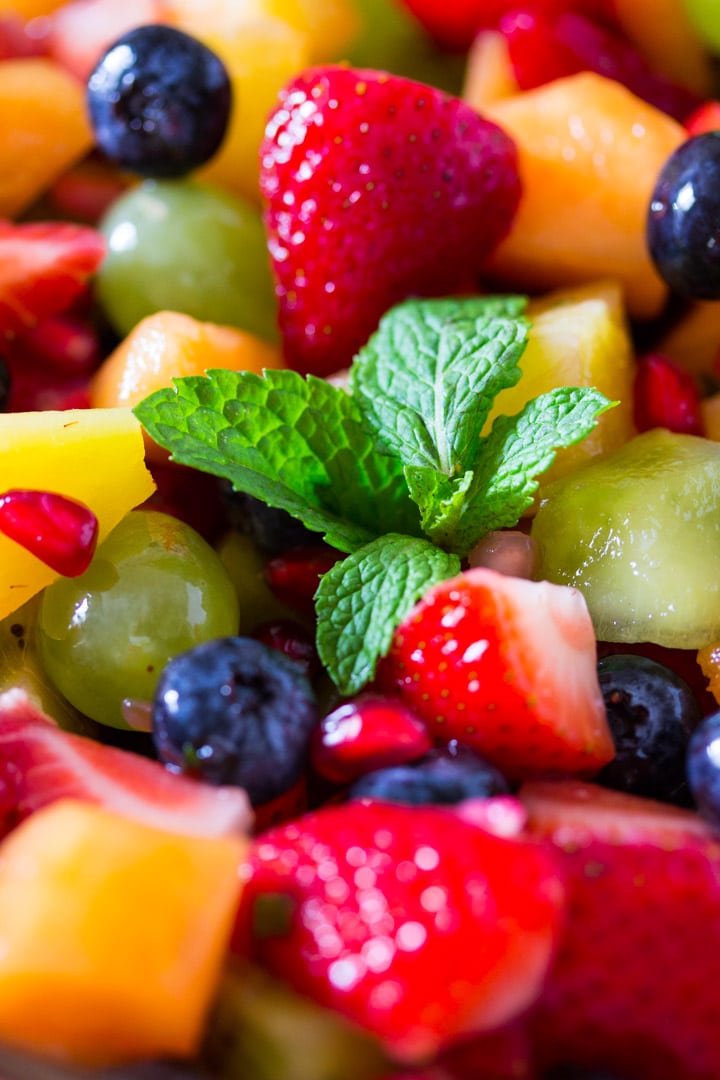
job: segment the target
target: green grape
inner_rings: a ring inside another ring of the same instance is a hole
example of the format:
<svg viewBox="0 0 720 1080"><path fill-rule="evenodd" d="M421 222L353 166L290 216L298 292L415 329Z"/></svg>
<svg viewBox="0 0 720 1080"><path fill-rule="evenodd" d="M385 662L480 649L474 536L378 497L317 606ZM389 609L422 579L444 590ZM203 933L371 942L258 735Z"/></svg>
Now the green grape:
<svg viewBox="0 0 720 1080"><path fill-rule="evenodd" d="M720 0L684 0L686 10L692 24L697 32L703 39L706 44L716 52L720 53Z"/></svg>
<svg viewBox="0 0 720 1080"><path fill-rule="evenodd" d="M78 578L60 578L44 591L38 618L38 648L46 673L72 705L96 721L118 727L126 727L122 712L123 701L150 701L163 668L172 657L204 641L237 633L239 616L235 590L215 551L194 529L171 516L153 511L131 511L99 547L89 569Z"/></svg>
<svg viewBox="0 0 720 1080"><path fill-rule="evenodd" d="M109 249L96 279L97 296L118 333L125 336L142 318L161 310L181 311L198 319L247 330L267 340L277 340L277 309L264 230L259 210L236 196L191 180L150 181L138 185L115 202L100 225Z"/></svg>

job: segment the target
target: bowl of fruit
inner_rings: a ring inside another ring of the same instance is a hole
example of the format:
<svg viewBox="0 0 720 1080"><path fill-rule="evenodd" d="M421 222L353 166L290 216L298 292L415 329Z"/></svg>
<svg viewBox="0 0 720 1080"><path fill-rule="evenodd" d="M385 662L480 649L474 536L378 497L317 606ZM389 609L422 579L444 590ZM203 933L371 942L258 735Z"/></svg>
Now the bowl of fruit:
<svg viewBox="0 0 720 1080"><path fill-rule="evenodd" d="M13 1080L714 1080L720 1076L720 204L720 37L710 0L255 0L9 0L0 10L0 656L0 1077Z"/></svg>

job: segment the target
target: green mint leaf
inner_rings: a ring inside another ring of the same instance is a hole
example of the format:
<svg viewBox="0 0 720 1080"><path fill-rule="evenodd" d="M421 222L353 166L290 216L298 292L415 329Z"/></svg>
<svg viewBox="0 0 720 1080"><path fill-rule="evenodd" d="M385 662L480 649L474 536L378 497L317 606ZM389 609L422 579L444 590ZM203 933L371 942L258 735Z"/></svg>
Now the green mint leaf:
<svg viewBox="0 0 720 1080"><path fill-rule="evenodd" d="M467 497L467 493L473 482L473 473L471 469L458 477L450 478L434 469L418 467L406 467L405 474L411 496L420 510L422 528L426 535L431 538L436 545L447 550L453 550L453 539L460 522Z"/></svg>
<svg viewBox="0 0 720 1080"><path fill-rule="evenodd" d="M515 416L498 416L488 436L482 440L479 457L460 513L453 515L451 544L447 542L447 527L442 514L442 505L437 505L435 515L426 514L426 533L437 542L442 538L446 547L460 555L466 555L480 537L493 530L513 526L531 505L538 486L537 478L552 464L557 449L578 443L593 429L599 415L616 404L595 389L562 387L541 395L530 402Z"/></svg>
<svg viewBox="0 0 720 1080"><path fill-rule="evenodd" d="M412 300L399 305L385 315L374 335L356 357L351 372L351 390L381 445L408 466L433 469L450 477L464 472L474 461L478 439L497 393L517 382L522 374L518 362L525 347L528 325L523 319L494 314L505 305L512 311L522 302L514 298L507 301L473 297L436 301Z"/></svg>
<svg viewBox="0 0 720 1080"><path fill-rule="evenodd" d="M266 371L264 375L221 370L175 380L175 386L154 392L133 410L152 438L169 451L175 461L229 480L233 486L299 518L311 530L324 533L328 542L343 551L352 551L387 532L420 533L418 512L408 493L400 462L378 451L373 439L367 432L357 403L344 391L310 375L307 379L290 370Z"/></svg>
<svg viewBox="0 0 720 1080"><path fill-rule="evenodd" d="M316 596L317 630L317 645L320 658L343 695L355 694L374 676L378 659L388 653L395 630L428 588L461 572L460 560L455 556L442 551L426 540L391 534L373 541L337 564L322 577Z"/></svg>

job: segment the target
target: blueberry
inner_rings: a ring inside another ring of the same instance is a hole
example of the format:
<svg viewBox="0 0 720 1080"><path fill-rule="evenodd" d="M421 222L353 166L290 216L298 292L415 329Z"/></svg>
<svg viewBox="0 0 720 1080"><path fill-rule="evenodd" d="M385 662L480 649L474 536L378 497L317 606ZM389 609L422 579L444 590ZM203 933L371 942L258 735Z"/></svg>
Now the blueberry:
<svg viewBox="0 0 720 1080"><path fill-rule="evenodd" d="M262 501L242 491L234 491L228 484L223 489L229 520L232 525L251 539L256 546L269 555L280 555L292 548L306 546L319 542L320 535L307 529L302 522L292 516L285 510L271 507Z"/></svg>
<svg viewBox="0 0 720 1080"><path fill-rule="evenodd" d="M159 758L171 767L200 776L214 785L231 784L245 788L254 806L266 802L285 792L297 781L305 766L310 734L319 716L311 685L298 664L256 640L240 637L226 637L203 643L169 661L161 675L153 702L153 735Z"/></svg>
<svg viewBox="0 0 720 1080"><path fill-rule="evenodd" d="M118 39L104 54L89 77L87 88L87 103L98 147L111 160L121 167L147 177L173 178L183 176L207 161L218 149L226 132L232 101L231 85L224 64L213 52L195 38L170 26L147 25L136 28Z"/></svg>
<svg viewBox="0 0 720 1080"><path fill-rule="evenodd" d="M720 131L711 131L689 138L669 157L660 173L651 200L647 220L647 241L650 253L659 272L673 291L682 296L699 299L715 299L720 297Z"/></svg>
<svg viewBox="0 0 720 1080"><path fill-rule="evenodd" d="M370 798L415 805L440 804L454 804L469 798L502 795L509 793L509 787L501 773L471 749L453 740L448 746L432 750L414 762L378 769L366 774L352 784L347 793L349 799Z"/></svg>
<svg viewBox="0 0 720 1080"><path fill-rule="evenodd" d="M703 719L692 735L689 743L687 759L687 773L690 789L696 805L701 815L718 827L720 824L720 712L716 712Z"/></svg>
<svg viewBox="0 0 720 1080"><path fill-rule="evenodd" d="M689 737L701 718L700 706L688 685L667 667L644 656L617 654L601 660L598 664L599 680L616 749L616 758L600 772L596 781L610 788L671 802L688 802L688 792L685 774L685 759Z"/></svg>

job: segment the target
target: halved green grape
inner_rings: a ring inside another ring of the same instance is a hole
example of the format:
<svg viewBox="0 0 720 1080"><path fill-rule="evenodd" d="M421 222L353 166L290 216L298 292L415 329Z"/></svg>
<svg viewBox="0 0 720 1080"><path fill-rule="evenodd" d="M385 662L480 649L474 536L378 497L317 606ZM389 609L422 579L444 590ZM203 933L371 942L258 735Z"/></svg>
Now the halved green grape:
<svg viewBox="0 0 720 1080"><path fill-rule="evenodd" d="M118 333L125 335L143 318L160 310L177 310L200 320L241 328L268 340L277 340L277 310L264 230L258 208L214 187L189 180L171 181L147 181L130 190L115 202L100 225L109 249L96 279L97 296Z"/></svg>
<svg viewBox="0 0 720 1080"><path fill-rule="evenodd" d="M158 678L168 660L205 640L237 633L239 617L235 590L215 551L193 528L167 514L142 510L129 513L99 547L89 569L78 578L60 578L44 591L38 618L38 647L46 673L72 705L96 721L116 727L127 727L122 711L123 701L151 701Z"/></svg>

